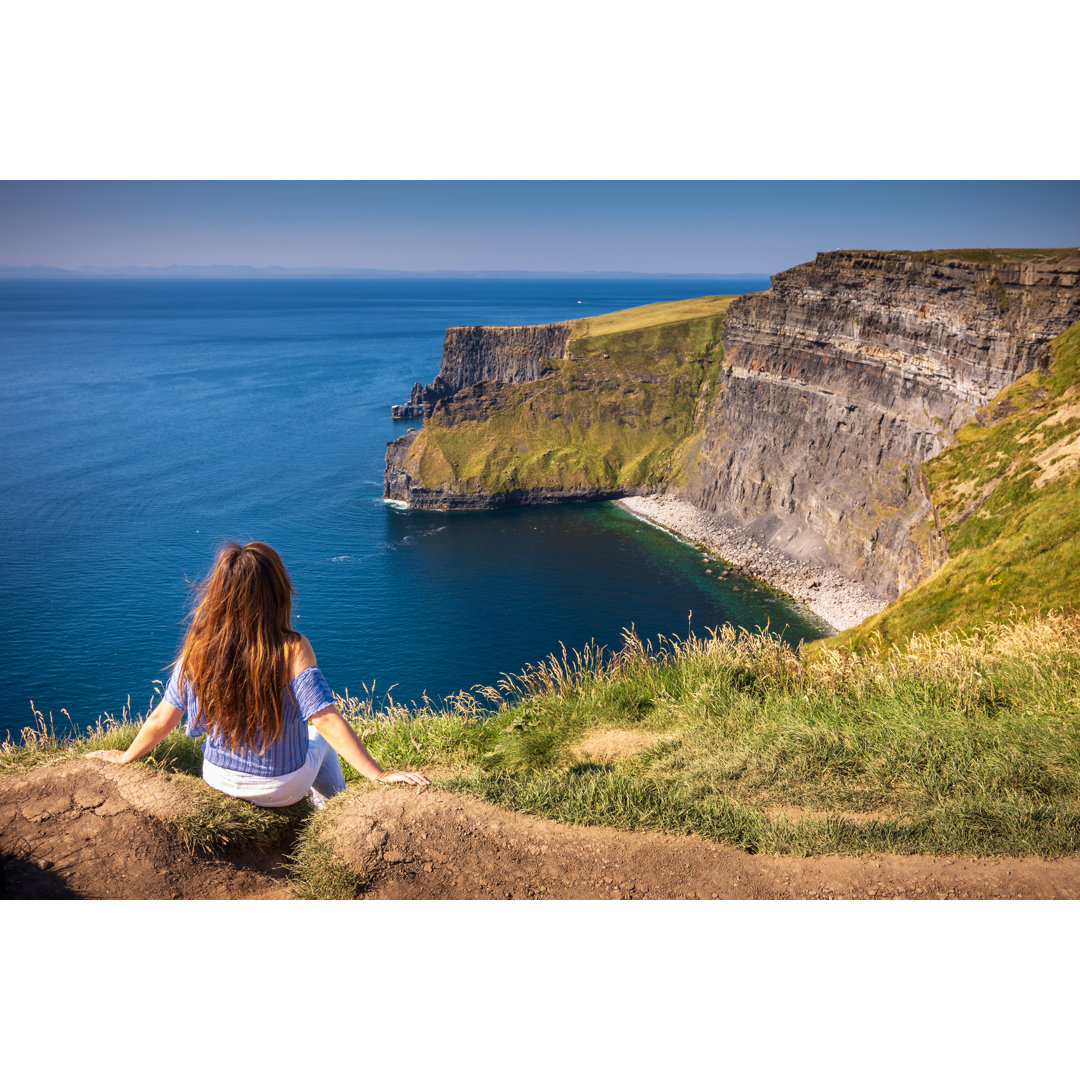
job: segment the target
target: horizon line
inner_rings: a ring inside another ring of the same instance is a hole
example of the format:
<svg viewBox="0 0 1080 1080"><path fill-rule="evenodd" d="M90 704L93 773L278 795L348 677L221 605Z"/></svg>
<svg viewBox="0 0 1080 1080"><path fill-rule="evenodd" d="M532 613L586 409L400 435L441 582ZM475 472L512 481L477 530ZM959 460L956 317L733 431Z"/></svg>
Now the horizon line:
<svg viewBox="0 0 1080 1080"><path fill-rule="evenodd" d="M73 276L92 276L137 277L163 275L253 277L369 277L374 278L419 277L437 278L468 277L473 278L496 277L635 278L735 279L740 278L770 278L773 272L755 271L729 272L687 271L585 270L567 270L491 269L475 270L442 268L429 270L352 267L289 267L273 264L259 267L248 264L173 264L163 266L137 265L86 265L74 268L45 264L0 264L0 276L8 277Z"/></svg>

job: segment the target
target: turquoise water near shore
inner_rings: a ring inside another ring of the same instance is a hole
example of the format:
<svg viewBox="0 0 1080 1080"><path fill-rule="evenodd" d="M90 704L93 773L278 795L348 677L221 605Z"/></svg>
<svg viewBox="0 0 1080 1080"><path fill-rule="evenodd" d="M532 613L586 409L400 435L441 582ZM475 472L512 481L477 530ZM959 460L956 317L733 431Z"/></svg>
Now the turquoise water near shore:
<svg viewBox="0 0 1080 1080"><path fill-rule="evenodd" d="M0 447L5 465L0 475L0 604L0 738L32 722L31 700L64 731L92 724L101 714L146 707L180 640L191 591L224 540L260 538L279 548L297 587L296 626L309 636L333 688L415 701L494 681L560 647L579 648L589 640L616 646L630 623L643 635L684 634L720 624L788 626L789 638L816 638L822 631L751 584L709 578L696 551L609 504L456 514L394 510L381 500L384 443L417 422L390 421L389 405L407 399L413 381L434 378L447 325L546 323L662 300L765 288L767 280L414 280L386 281L0 281Z"/></svg>

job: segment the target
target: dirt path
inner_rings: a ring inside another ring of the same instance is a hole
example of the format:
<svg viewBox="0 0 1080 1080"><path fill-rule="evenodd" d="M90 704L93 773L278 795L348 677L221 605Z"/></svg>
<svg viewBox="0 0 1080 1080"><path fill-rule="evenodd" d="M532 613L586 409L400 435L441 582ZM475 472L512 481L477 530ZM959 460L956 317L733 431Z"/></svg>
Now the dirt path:
<svg viewBox="0 0 1080 1080"><path fill-rule="evenodd" d="M1080 857L1049 862L1032 859L985 860L887 856L870 858L830 857L809 858L751 855L701 839L565 825L497 808L469 797L436 791L421 793L382 788L361 794L336 817L331 844L356 870L374 869L374 883L364 894L373 898L400 899L480 898L535 899L693 898L704 899L943 898L985 899L998 898L1080 898Z"/></svg>
<svg viewBox="0 0 1080 1080"><path fill-rule="evenodd" d="M925 899L1080 898L1080 858L1045 861L1030 858L993 860L887 856L806 858L752 855L696 838L570 826L507 811L467 796L441 792L369 787L345 794L342 805L328 810L327 839L346 862L373 879L361 896L374 899L596 899L643 898L760 899L888 898ZM170 834L165 823L182 810L188 797L170 779L142 769L122 769L82 760L0 779L0 898L284 898L290 895L279 852L250 863L192 857Z"/></svg>

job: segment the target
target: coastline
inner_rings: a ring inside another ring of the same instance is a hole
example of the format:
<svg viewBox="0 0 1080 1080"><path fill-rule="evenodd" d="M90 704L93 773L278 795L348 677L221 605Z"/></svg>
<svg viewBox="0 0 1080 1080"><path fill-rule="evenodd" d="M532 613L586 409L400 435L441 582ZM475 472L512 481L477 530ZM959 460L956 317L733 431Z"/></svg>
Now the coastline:
<svg viewBox="0 0 1080 1080"><path fill-rule="evenodd" d="M761 545L741 528L727 523L719 516L699 509L689 502L668 495L627 496L614 501L628 512L691 543L702 545L718 558L735 566L739 572L762 579L807 609L834 633L853 627L887 606L887 600L832 568L802 563L781 552Z"/></svg>

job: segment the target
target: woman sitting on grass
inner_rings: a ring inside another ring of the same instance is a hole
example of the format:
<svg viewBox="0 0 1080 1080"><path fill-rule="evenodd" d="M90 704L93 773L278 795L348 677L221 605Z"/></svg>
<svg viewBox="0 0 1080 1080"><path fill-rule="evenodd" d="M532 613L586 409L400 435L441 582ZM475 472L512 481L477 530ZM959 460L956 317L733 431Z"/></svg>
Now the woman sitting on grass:
<svg viewBox="0 0 1080 1080"><path fill-rule="evenodd" d="M372 781L427 785L429 779L419 772L387 772L373 759L336 708L309 641L290 627L293 586L279 555L265 543L246 543L223 547L208 578L202 584L189 629L161 702L149 715L127 750L101 750L85 756L123 764L139 759L160 743L188 713L186 735L207 735L203 750L203 778L213 788L262 806L279 807L298 802L307 794L317 808L346 787L337 754Z"/></svg>

